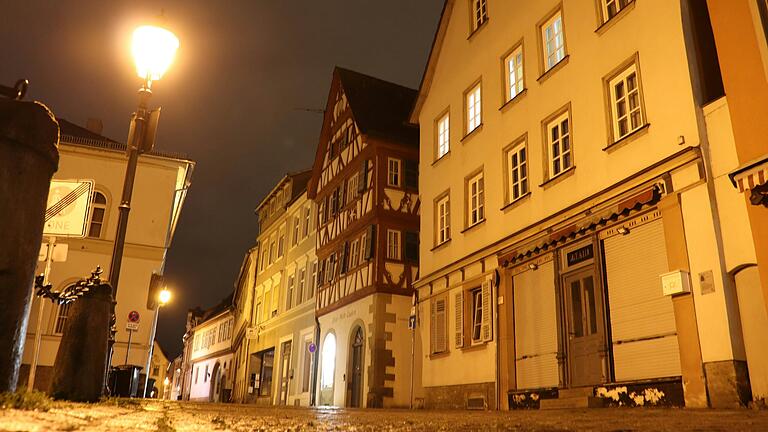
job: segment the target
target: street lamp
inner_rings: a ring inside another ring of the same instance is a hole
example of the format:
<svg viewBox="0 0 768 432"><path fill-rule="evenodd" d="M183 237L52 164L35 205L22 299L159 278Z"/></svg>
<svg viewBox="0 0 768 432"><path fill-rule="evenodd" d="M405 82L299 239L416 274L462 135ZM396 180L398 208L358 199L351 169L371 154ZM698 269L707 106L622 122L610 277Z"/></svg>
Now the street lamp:
<svg viewBox="0 0 768 432"><path fill-rule="evenodd" d="M152 82L160 79L171 64L179 44L178 38L171 32L163 28L152 26L140 26L133 33L132 53L135 61L137 74L144 81L139 91L139 102L137 111L132 114L126 148L128 159L119 209L117 229L110 267L108 280L112 287L113 306L112 313L114 323L114 307L117 302L118 286L134 183L139 154L153 150L155 136L160 110L149 110L148 103L151 96L151 88ZM105 389L111 363L114 341L114 329L111 330L105 373Z"/></svg>
<svg viewBox="0 0 768 432"><path fill-rule="evenodd" d="M149 347L145 370L145 380L144 391L141 397L147 397L147 392L150 373L151 360L153 356L156 333L156 329L159 316L159 312L161 307L166 305L170 301L172 296L170 291L165 286L158 294L157 298L158 302L155 308L155 312L151 331L150 342L150 347Z"/></svg>

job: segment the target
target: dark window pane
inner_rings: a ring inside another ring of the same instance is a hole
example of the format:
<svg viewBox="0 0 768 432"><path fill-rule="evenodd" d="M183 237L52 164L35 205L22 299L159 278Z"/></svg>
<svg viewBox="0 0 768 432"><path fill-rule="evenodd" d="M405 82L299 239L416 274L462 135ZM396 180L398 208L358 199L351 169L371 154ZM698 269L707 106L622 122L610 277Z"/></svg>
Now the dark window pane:
<svg viewBox="0 0 768 432"><path fill-rule="evenodd" d="M578 280L571 283L571 303L572 315L571 319L573 336L578 337L584 336L583 327L582 302L580 284Z"/></svg>

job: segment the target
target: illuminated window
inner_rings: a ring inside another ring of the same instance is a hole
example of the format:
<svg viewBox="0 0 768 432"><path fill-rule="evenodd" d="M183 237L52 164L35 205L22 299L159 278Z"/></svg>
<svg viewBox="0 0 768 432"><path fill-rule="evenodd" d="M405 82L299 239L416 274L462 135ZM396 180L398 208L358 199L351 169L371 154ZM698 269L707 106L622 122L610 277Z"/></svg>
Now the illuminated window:
<svg viewBox="0 0 768 432"><path fill-rule="evenodd" d="M638 76L636 64L633 64L609 81L609 88L611 100L611 107L613 123L613 140L617 141L644 126L644 118L642 110L640 84Z"/></svg>
<svg viewBox="0 0 768 432"><path fill-rule="evenodd" d="M506 88L506 100L508 101L514 98L523 91L524 87L523 70L523 49L521 44L519 47L515 49L505 58L504 63L506 78L505 82Z"/></svg>
<svg viewBox="0 0 768 432"><path fill-rule="evenodd" d="M482 299L482 290L478 288L471 291L472 307L472 321L471 325L472 337L471 339L473 343L481 342L482 332L481 332L483 323L482 318L483 318Z"/></svg>
<svg viewBox="0 0 768 432"><path fill-rule="evenodd" d="M436 204L437 226L437 245L443 244L450 239L450 204L449 197L447 194L446 196L438 200Z"/></svg>
<svg viewBox="0 0 768 432"><path fill-rule="evenodd" d="M602 10L603 22L606 22L612 18L616 15L623 9L630 4L634 0L601 0Z"/></svg>
<svg viewBox="0 0 768 432"><path fill-rule="evenodd" d="M447 113L438 120L437 125L437 158L440 158L449 152L450 148L450 124L449 113Z"/></svg>
<svg viewBox="0 0 768 432"><path fill-rule="evenodd" d="M471 0L472 8L472 31L476 30L485 23L488 19L487 4L487 0Z"/></svg>
<svg viewBox="0 0 768 432"><path fill-rule="evenodd" d="M564 34L563 30L562 13L559 11L541 26L541 32L545 65L545 70L548 70L561 61L565 56Z"/></svg>
<svg viewBox="0 0 768 432"><path fill-rule="evenodd" d="M482 121L481 96L481 85L479 83L469 91L465 96L465 100L467 124L466 134L468 134L481 125Z"/></svg>
<svg viewBox="0 0 768 432"><path fill-rule="evenodd" d="M400 231L392 230L387 230L387 259L399 260L401 257L401 243L400 238L401 234Z"/></svg>
<svg viewBox="0 0 768 432"><path fill-rule="evenodd" d="M484 182L483 173L481 172L469 180L468 185L468 226L472 226L483 221L484 219Z"/></svg>

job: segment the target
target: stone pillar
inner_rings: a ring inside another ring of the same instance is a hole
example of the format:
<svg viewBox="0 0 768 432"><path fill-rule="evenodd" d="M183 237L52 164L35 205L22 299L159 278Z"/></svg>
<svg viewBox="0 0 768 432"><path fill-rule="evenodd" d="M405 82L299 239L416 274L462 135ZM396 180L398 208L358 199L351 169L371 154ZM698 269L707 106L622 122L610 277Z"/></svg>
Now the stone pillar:
<svg viewBox="0 0 768 432"><path fill-rule="evenodd" d="M35 267L41 243L46 205L51 177L58 167L58 125L50 111L41 103L0 99L0 291L3 296L0 312L0 367L0 392L15 391L26 333Z"/></svg>
<svg viewBox="0 0 768 432"><path fill-rule="evenodd" d="M57 399L86 402L97 402L102 394L103 376L106 365L106 353L108 346L109 327L112 311L112 287L107 284L101 284L73 303L67 319L54 365L53 377L50 389L50 395Z"/></svg>
<svg viewBox="0 0 768 432"><path fill-rule="evenodd" d="M695 306L692 293L686 293L673 296L673 303L680 356L685 406L691 408L704 408L708 407L707 391L697 323ZM663 198L659 205L662 215L669 270L690 270L680 199L679 194L673 194Z"/></svg>

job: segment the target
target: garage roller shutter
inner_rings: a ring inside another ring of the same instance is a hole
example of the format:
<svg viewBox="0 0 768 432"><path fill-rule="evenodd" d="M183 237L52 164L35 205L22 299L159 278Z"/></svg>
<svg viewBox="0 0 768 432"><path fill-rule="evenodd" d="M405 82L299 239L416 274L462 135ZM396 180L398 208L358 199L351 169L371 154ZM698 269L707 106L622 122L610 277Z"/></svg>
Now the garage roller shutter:
<svg viewBox="0 0 768 432"><path fill-rule="evenodd" d="M672 298L663 295L659 276L668 271L662 220L652 222L632 228L629 234L610 237L604 240L604 244L614 360L615 376L616 381L622 381L677 376L681 375L681 370Z"/></svg>
<svg viewBox="0 0 768 432"><path fill-rule="evenodd" d="M532 389L558 386L559 382L557 355L557 330L556 301L554 283L554 266L552 261L541 265L536 271L526 271L514 277L514 298L516 365L517 385L518 389Z"/></svg>

